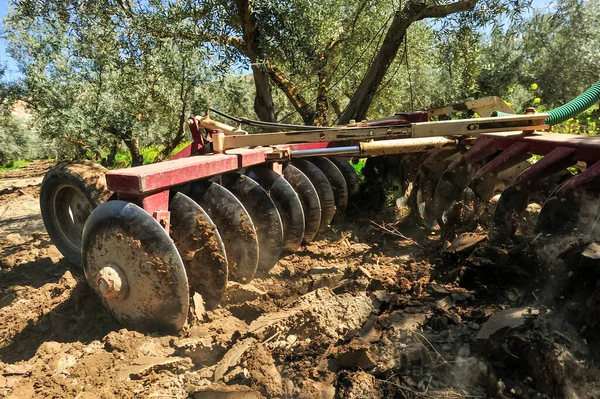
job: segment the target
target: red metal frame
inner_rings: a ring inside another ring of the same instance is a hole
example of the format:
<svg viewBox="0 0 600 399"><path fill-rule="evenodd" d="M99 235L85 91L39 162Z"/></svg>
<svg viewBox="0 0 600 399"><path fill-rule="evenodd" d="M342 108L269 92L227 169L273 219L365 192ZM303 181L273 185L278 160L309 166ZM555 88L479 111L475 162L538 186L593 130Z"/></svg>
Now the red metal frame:
<svg viewBox="0 0 600 399"><path fill-rule="evenodd" d="M174 186L259 164L269 164L276 172L281 173L281 161L288 159L290 151L341 147L343 145L357 145L357 142L348 143L333 142L302 143L256 148L245 148L229 150L224 154L207 153L205 141L201 133L198 121L192 116L189 126L193 138L193 142L169 160L161 163L119 170L109 171L106 176L108 188L115 193L117 198L135 203L143 208L160 222L168 232L170 222L169 203L169 189ZM577 161L594 162L600 159L600 138L570 135L545 133L535 133L527 135L520 133L489 133L480 135L467 152L450 164L449 169L477 162L499 150L505 151L483 168L478 174L488 173L505 168L528 154L549 155L535 165L525 171L519 179L524 181L544 176L553 171ZM571 190L580 185L588 184L599 176L600 163L596 163L592 168L578 178L572 181L565 190ZM385 121L389 124L398 124L408 122L404 120ZM421 114L414 114L413 119L423 118Z"/></svg>

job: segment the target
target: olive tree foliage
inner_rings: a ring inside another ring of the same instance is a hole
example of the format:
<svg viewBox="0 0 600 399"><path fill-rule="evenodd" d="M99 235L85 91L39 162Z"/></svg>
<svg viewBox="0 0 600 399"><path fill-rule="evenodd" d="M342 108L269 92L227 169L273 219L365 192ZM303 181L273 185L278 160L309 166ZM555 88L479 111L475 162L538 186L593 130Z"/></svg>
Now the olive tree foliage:
<svg viewBox="0 0 600 399"><path fill-rule="evenodd" d="M544 9L536 10L525 20L512 24L506 29L494 32L482 45L482 68L477 79L483 95L502 95L510 100L517 112L528 106L536 106L542 104L549 108L561 105L574 98L598 80L600 76L600 29L600 2L593 0L559 0L553 9Z"/></svg>
<svg viewBox="0 0 600 399"><path fill-rule="evenodd" d="M128 32L131 45L143 52L147 50L140 45L146 41L175 40L198 47L204 43L214 61L225 70L224 66L245 65L252 71L254 87L254 109L259 119L273 121L286 117L280 112L287 107L277 104L276 90L282 93L304 123L326 124L364 118L375 98L382 93L381 87L411 71L416 75L422 72L410 67L411 51L404 51L407 32L424 21L443 21L432 25L434 30L450 32L460 26L458 15L465 22L461 24L474 29L507 13L517 12L525 8L531 0L401 0L385 2L370 0L183 0L170 2L155 0L98 0L92 3L79 0L42 0L34 3L57 9L57 13L66 13L79 20L83 14L91 14L97 19L106 20ZM401 52L409 55L409 68L394 74ZM414 39L410 49L427 49L431 45Z"/></svg>
<svg viewBox="0 0 600 399"><path fill-rule="evenodd" d="M284 91L305 123L324 124L328 122L346 123L351 119L364 119L373 103L382 103L376 99L388 87L395 87L396 94L413 97L412 105L421 96L410 95L408 88L414 77L438 75L438 60L431 56L428 62L420 63L433 45L431 31L438 31L437 36L444 36L466 26L471 30L496 20L499 15L514 14L526 8L528 1L428 1L418 0L382 2L364 0L350 1L327 0L318 2L302 0L270 1L265 0L255 3L259 21L266 15L270 16L263 28L265 56L264 66L275 85ZM402 87L394 86L401 78L409 84ZM410 65L404 69L398 66L408 60ZM408 35L409 29L415 31L413 40ZM422 21L438 21L426 25ZM405 44L408 37L411 49Z"/></svg>
<svg viewBox="0 0 600 399"><path fill-rule="evenodd" d="M117 149L124 143L131 153L133 166L143 163L140 148L148 144L165 145L164 150L158 154L157 160L163 159L185 138L187 118L195 100L194 88L211 79L210 71L201 60L205 49L180 40L165 40L138 32L124 21L116 19L101 2L21 1L12 3L5 23L10 44L9 50L17 62L24 77L22 84L34 116L33 128L46 140L55 142L58 156L84 156L90 153L109 164L113 163Z"/></svg>
<svg viewBox="0 0 600 399"><path fill-rule="evenodd" d="M523 27L524 58L532 61L527 63L526 70L527 76L540 87L539 96L543 98L546 104L551 107L563 104L578 95L599 79L600 75L600 8L600 2L593 0L560 0L554 13L539 11L535 13L529 24Z"/></svg>
<svg viewBox="0 0 600 399"><path fill-rule="evenodd" d="M31 156L33 153L30 146L31 142L31 137L27 129L26 123L13 115L12 111L16 100L19 96L20 92L18 84L7 79L6 74L6 67L0 63L0 167L12 161Z"/></svg>
<svg viewBox="0 0 600 399"><path fill-rule="evenodd" d="M140 148L149 144L164 144L165 148L156 158L161 161L185 137L187 116L215 105L237 115L250 113L250 104L260 120L325 125L390 114L398 110L424 108L470 95L477 90L471 71L476 65L477 58L470 43L474 40L473 29L496 20L498 16L521 11L531 0L400 0L385 2L370 0L149 0L12 0L5 23L12 57L16 58L24 76L23 87L34 114L34 129L49 142L55 143L60 155L81 156L92 154L110 164L122 142L131 151L133 165L142 163ZM231 76L232 69L252 71L252 79ZM454 43L462 45L466 39L467 44L453 52Z"/></svg>

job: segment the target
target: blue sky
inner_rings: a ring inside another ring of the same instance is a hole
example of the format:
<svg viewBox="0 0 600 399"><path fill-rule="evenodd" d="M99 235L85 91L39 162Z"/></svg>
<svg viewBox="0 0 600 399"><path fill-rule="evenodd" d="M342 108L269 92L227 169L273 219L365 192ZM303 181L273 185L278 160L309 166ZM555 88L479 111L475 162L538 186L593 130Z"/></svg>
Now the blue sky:
<svg viewBox="0 0 600 399"><path fill-rule="evenodd" d="M10 80L19 78L20 74L17 67L15 62L7 53L7 44L4 39L0 38L0 64L3 64L7 66L7 75L6 77ZM555 0L533 0L532 5L535 8L540 8L551 7ZM3 20L7 12L9 0L0 0L0 20Z"/></svg>
<svg viewBox="0 0 600 399"><path fill-rule="evenodd" d="M16 66L14 60L7 55L6 50L6 42L4 39L0 39L0 64L6 64L8 68L8 78L18 76L18 71ZM0 19L4 20L3 19L7 12L8 4L8 0L0 0Z"/></svg>

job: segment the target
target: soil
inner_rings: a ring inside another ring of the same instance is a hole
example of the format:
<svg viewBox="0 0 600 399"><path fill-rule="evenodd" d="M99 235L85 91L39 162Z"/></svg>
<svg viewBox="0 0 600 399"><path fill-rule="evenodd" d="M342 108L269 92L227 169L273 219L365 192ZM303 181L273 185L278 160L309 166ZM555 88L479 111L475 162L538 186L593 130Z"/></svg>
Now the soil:
<svg viewBox="0 0 600 399"><path fill-rule="evenodd" d="M425 230L408 217L399 223L396 213L388 209L366 216L350 205L350 215L298 251L281 259L269 273L259 275L249 284L230 283L220 306L205 311L201 297L194 296L186 328L174 336L147 335L120 328L86 283L82 271L68 264L50 241L39 215L39 184L51 162L34 162L24 169L0 174L0 397L21 398L43 397L56 398L258 398L262 397L305 398L475 398L599 398L600 300L598 260L565 250L552 257L540 256L540 249L550 244L512 241L506 244L482 229L461 234L454 242L445 242L437 231Z"/></svg>

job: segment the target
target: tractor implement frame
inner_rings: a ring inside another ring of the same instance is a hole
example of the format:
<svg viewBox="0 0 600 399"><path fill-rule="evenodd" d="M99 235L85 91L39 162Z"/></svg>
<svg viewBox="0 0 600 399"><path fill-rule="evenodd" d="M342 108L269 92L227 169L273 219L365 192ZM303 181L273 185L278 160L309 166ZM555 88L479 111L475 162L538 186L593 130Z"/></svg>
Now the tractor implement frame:
<svg viewBox="0 0 600 399"><path fill-rule="evenodd" d="M460 140L442 136L461 137L471 137L490 132L520 132L548 128L545 122L547 113L488 118L410 123L399 121L395 124L386 126L363 126L336 128L327 128L315 130L256 134L237 134L241 129L198 117L189 119L194 142L182 151L184 155L165 162L125 169L110 171L106 174L107 188L116 194L116 198L133 203L143 208L169 232L170 226L169 191L171 187L260 164L264 164L281 174L281 166L278 162L291 160L296 150L300 158L307 155L301 151L317 151L322 155L351 155L362 156L419 152L439 148L454 149ZM211 132L214 153L207 154L204 140L199 131L199 127L210 129L219 128ZM354 146L344 147L343 142L350 142ZM193 148L200 155L194 156ZM229 134L224 133L221 128L225 129Z"/></svg>

